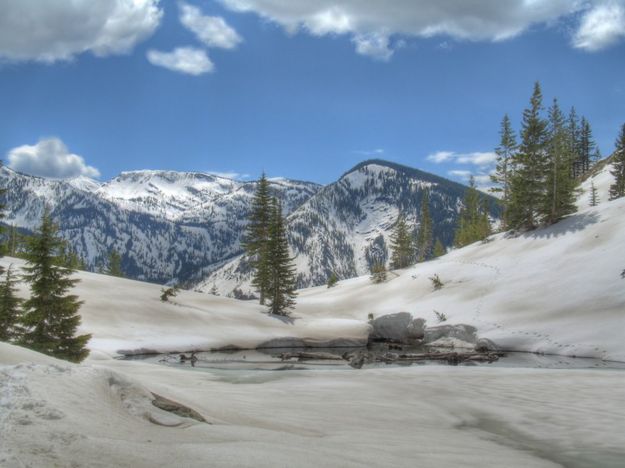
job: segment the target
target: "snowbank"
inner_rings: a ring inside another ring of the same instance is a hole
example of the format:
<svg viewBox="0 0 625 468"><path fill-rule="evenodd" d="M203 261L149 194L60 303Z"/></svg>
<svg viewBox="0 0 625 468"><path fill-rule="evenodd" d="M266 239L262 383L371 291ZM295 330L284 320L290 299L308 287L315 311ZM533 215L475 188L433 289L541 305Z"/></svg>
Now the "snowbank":
<svg viewBox="0 0 625 468"><path fill-rule="evenodd" d="M5 356L22 353L0 343L0 465L9 468L25 466L166 467L315 467L324 466L357 467L406 467L419 466L456 467L495 467L620 466L625 455L622 431L625 410L623 373L618 371L515 369L435 366L337 371L272 372L240 378L238 385L220 380L218 376L133 361L107 361L105 365L75 365L59 362L3 366ZM157 409L151 404L152 392L196 410L207 422L200 422Z"/></svg>

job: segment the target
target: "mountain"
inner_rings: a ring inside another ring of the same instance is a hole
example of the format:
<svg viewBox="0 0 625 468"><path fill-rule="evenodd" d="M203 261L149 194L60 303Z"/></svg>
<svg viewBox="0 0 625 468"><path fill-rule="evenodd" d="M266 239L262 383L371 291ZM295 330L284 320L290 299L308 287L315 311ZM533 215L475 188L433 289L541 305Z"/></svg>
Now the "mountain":
<svg viewBox="0 0 625 468"><path fill-rule="evenodd" d="M419 224L418 215L422 197L426 188L430 193L430 208L434 229L434 237L447 246L452 245L454 231L467 187L441 177L402 165L381 160L369 160L359 164L345 174L336 182L324 187L288 216L289 239L297 267L299 288L324 284L332 272L342 279L368 274L371 264L377 261L387 261L389 257L390 236L399 213L403 213L408 223L417 229ZM254 292L250 286L251 273L247 260L240 255L212 273L197 289L210 290L215 286L220 293L243 298L254 296ZM491 202L491 216L496 219L499 214L495 199L486 195L482 196Z"/></svg>
<svg viewBox="0 0 625 468"><path fill-rule="evenodd" d="M50 207L53 218L59 225L61 234L78 254L84 258L89 269L94 270L105 267L108 254L113 248L122 254L122 267L128 277L161 283L172 282L191 283L196 282L227 259L242 252L240 244L256 182L243 182L204 173L182 173L167 171L147 171L125 172L105 184L83 177L67 180L54 180L25 175L2 166L0 170L0 186L7 188L5 223L31 230L38 226L45 204ZM280 179L271 180L272 191L283 201L285 213L290 213L319 190L320 186L314 183Z"/></svg>

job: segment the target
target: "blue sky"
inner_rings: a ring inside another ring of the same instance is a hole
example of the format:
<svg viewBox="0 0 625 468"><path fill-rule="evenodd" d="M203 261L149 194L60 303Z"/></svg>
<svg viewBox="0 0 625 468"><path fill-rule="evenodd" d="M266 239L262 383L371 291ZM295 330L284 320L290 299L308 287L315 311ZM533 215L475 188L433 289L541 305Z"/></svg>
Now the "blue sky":
<svg viewBox="0 0 625 468"><path fill-rule="evenodd" d="M540 80L547 103L555 96L566 110L572 105L589 120L602 153L610 154L618 130L625 120L625 1L613 0L587 2L536 0L546 6L527 12L522 1L510 0L504 9L495 7L494 0L486 0L472 11L459 0L443 0L435 7L422 0L397 0L394 11L379 0L361 1L247 0L195 1L117 0L117 9L95 8L86 1L74 2L76 11L48 11L44 0L8 0L2 5L16 14L0 16L0 93L0 154L6 163L24 171L58 177L82 174L106 180L125 170L164 169L231 173L253 178L264 170L270 175L329 183L364 158L384 158L460 180L470 172L483 176L488 173L502 115L508 112L517 127L535 80ZM113 30L102 26L104 19L122 19ZM70 25L94 25L70 32L64 20ZM18 29L27 33L17 38L9 33Z"/></svg>

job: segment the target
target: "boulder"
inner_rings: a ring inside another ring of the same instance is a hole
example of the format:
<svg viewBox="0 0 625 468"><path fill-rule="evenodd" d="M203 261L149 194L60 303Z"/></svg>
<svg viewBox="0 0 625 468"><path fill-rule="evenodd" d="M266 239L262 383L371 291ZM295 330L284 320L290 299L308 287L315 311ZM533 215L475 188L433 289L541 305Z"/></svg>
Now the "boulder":
<svg viewBox="0 0 625 468"><path fill-rule="evenodd" d="M499 347L492 341L486 338L479 338L475 344L475 350L479 352L488 352L499 351Z"/></svg>
<svg viewBox="0 0 625 468"><path fill-rule="evenodd" d="M460 324L454 325L446 324L433 327L426 327L424 334L424 344L428 344L440 339L441 338L455 338L459 340L473 344L477 342L476 328L470 325Z"/></svg>
<svg viewBox="0 0 625 468"><path fill-rule="evenodd" d="M403 342L407 340L409 334L408 327L412 324L413 320L412 315L407 312L400 312L395 314L383 315L371 321L372 330L369 337L370 341L386 341Z"/></svg>

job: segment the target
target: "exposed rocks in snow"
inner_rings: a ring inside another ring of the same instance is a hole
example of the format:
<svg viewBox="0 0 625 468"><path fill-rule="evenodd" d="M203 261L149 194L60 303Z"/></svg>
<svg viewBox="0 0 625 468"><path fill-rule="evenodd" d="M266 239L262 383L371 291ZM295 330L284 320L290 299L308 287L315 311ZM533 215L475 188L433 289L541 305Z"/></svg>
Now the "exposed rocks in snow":
<svg viewBox="0 0 625 468"><path fill-rule="evenodd" d="M426 345L430 348L438 348L461 349L475 349L474 343L464 341L454 337L444 336Z"/></svg>
<svg viewBox="0 0 625 468"><path fill-rule="evenodd" d="M454 325L446 324L433 327L426 327L423 342L425 344L430 344L442 338L455 338L464 342L471 343L476 343L477 339L476 331L477 332L476 327L470 325L460 324Z"/></svg>
<svg viewBox="0 0 625 468"><path fill-rule="evenodd" d="M326 340L292 337L281 337L269 340L258 345L255 349L289 348L348 348L361 347L367 344L366 338L361 339L355 338L337 338Z"/></svg>
<svg viewBox="0 0 625 468"><path fill-rule="evenodd" d="M475 350L479 352L499 351L499 347L492 341L486 338L479 338L475 344Z"/></svg>
<svg viewBox="0 0 625 468"><path fill-rule="evenodd" d="M161 410L169 412L181 417L193 419L200 422L211 424L200 414L196 411L179 403L163 397L152 392L153 397L152 404Z"/></svg>
<svg viewBox="0 0 625 468"><path fill-rule="evenodd" d="M403 342L407 341L409 334L408 328L412 323L413 319L411 314L407 312L400 312L394 314L384 315L377 318L370 322L372 329L370 336L370 341L380 341ZM413 335L419 332L411 327L411 332ZM415 328L419 328L417 324Z"/></svg>

